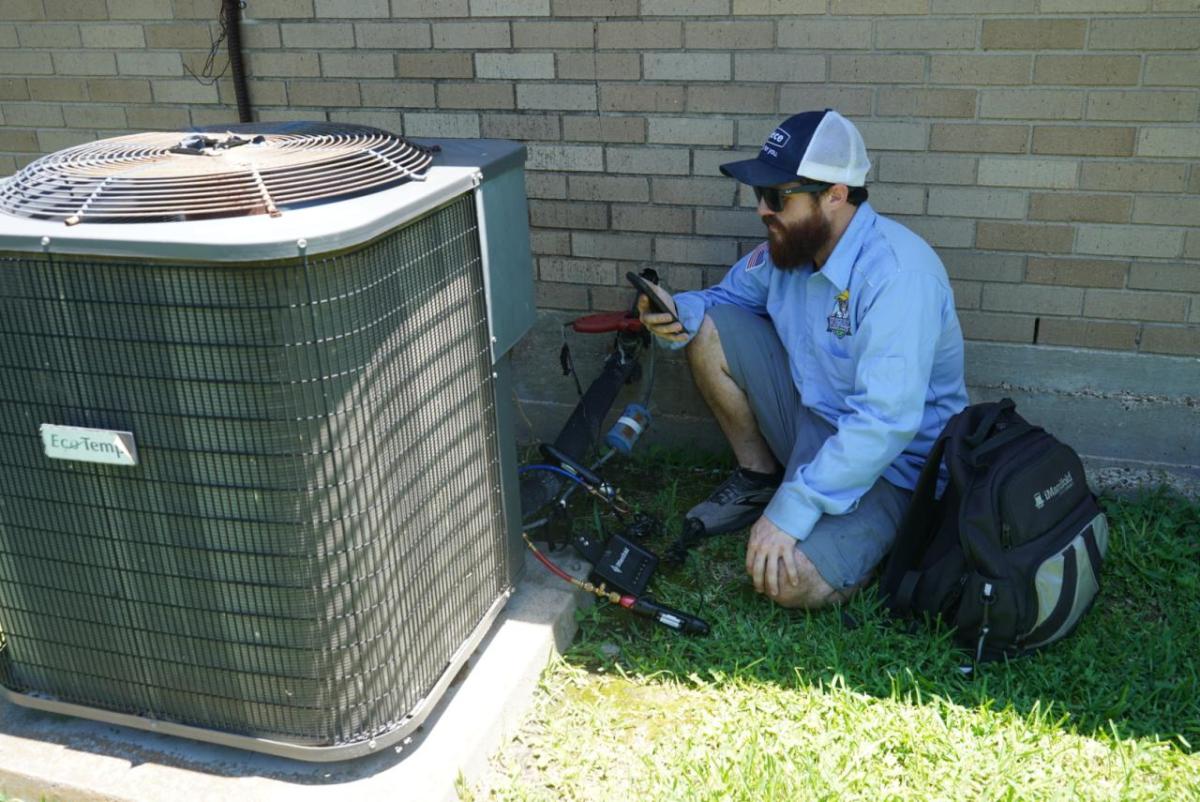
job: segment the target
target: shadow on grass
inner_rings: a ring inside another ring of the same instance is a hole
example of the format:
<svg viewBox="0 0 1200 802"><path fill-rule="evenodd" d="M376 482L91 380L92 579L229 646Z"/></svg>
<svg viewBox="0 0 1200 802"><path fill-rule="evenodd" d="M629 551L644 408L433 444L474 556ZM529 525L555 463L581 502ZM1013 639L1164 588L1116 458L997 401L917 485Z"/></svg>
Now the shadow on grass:
<svg viewBox="0 0 1200 802"><path fill-rule="evenodd" d="M873 587L846 605L853 622L835 612L807 613L782 610L756 594L743 570L744 534L715 539L697 548L681 571L660 573L652 585L661 601L705 617L714 627L709 638L685 638L603 604L582 615L580 634L566 659L591 670L606 671L617 661L623 671L689 683L694 675L704 682L761 682L792 688L814 687L840 678L848 689L880 698L941 697L960 706L1008 709L1026 715L1036 711L1078 734L1170 740L1188 754L1200 749L1200 505L1156 491L1137 499L1103 498L1112 531L1099 600L1072 637L1034 656L983 666L969 679L960 669L968 657L954 646L946 629L928 628L912 634L882 613ZM725 466L688 467L680 458L660 454L609 470L609 475L635 503L663 518L665 533L649 544L660 552L679 529L680 515L722 478Z"/></svg>

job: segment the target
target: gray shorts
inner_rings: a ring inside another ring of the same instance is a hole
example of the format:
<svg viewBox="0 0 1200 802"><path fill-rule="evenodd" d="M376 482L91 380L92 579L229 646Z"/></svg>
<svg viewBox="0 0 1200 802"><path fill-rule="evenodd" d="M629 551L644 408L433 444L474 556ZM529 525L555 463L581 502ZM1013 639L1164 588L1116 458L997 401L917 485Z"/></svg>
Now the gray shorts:
<svg viewBox="0 0 1200 802"><path fill-rule="evenodd" d="M788 356L770 321L732 304L711 307L706 313L716 326L732 378L746 392L761 433L778 461L790 472L811 461L826 439L836 432L831 424L804 406L790 373ZM796 545L834 589L850 588L866 579L890 549L912 494L880 477L860 501L855 509L843 515L822 515L808 538Z"/></svg>

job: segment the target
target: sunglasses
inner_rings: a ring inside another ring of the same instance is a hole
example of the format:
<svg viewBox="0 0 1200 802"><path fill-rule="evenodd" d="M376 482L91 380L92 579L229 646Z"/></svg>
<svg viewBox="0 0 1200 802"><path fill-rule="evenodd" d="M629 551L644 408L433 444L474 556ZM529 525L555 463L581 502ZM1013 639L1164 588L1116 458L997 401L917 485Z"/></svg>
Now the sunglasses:
<svg viewBox="0 0 1200 802"><path fill-rule="evenodd" d="M757 201L763 201L770 210L777 213L782 212L786 200L786 196L800 194L819 193L833 185L826 183L809 183L784 189L777 187L764 187L754 186L753 190Z"/></svg>

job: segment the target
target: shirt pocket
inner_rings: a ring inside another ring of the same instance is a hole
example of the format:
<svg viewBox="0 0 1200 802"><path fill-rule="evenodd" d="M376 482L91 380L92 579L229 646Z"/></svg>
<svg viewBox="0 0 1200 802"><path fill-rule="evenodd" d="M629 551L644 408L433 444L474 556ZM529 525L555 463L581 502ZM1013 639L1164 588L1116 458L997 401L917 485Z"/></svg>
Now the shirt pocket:
<svg viewBox="0 0 1200 802"><path fill-rule="evenodd" d="M849 352L845 350L841 343L830 343L818 342L815 353L819 375L823 378L823 384L827 385L834 395L833 401L840 406L844 406L844 399L852 393L855 385L855 361Z"/></svg>

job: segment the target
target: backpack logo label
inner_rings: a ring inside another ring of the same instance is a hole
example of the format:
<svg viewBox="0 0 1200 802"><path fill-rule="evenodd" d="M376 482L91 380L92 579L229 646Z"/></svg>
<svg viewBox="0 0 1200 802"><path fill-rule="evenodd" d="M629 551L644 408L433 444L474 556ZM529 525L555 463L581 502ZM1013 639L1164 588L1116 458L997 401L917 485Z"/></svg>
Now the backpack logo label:
<svg viewBox="0 0 1200 802"><path fill-rule="evenodd" d="M1035 492L1033 498L1035 508L1040 510L1044 507L1046 503L1074 486L1074 478L1072 473L1069 471L1061 477L1056 484L1039 492Z"/></svg>

